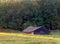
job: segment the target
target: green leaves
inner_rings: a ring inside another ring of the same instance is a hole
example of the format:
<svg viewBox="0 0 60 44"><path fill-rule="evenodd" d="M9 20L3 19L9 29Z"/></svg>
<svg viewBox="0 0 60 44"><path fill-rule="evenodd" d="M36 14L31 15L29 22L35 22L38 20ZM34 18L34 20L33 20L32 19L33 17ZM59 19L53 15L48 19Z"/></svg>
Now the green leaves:
<svg viewBox="0 0 60 44"><path fill-rule="evenodd" d="M49 26L50 24L54 25L58 17L57 10L57 9L56 5L57 7L56 2L55 0L53 4L52 0L51 1L47 0L49 1L45 0L40 0L42 1L37 1L36 3L28 2L30 3L25 2L17 3L12 3L10 4L9 2L8 6L6 5L2 6L4 5L0 6L0 25L3 26L10 26L8 25L13 26L17 26L18 24L18 27L27 28L25 27L31 26L35 26L33 25L39 26L43 26L41 25L45 26ZM55 19L56 19L56 20L55 21ZM5 22L6 21L8 22Z"/></svg>

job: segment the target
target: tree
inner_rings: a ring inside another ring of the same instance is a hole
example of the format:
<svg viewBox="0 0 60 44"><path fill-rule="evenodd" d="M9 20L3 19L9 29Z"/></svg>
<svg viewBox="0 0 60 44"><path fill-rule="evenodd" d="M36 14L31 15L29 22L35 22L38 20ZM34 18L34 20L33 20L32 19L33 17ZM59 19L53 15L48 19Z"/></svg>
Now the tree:
<svg viewBox="0 0 60 44"><path fill-rule="evenodd" d="M54 29L52 28L55 23L54 20L56 18L57 14L56 1L54 0L54 2L51 1L53 0L49 1L51 0L46 1L48 0L40 0L42 1L37 1L38 3L39 8L40 12L39 10L40 15L43 19L43 25L49 27L51 28L49 29ZM53 23L52 24L52 22L53 22Z"/></svg>

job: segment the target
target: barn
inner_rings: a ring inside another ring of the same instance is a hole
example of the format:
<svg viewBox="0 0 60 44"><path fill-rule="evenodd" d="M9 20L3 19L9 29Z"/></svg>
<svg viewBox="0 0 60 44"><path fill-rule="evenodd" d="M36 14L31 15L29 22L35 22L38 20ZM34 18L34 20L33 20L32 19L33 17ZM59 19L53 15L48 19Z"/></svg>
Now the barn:
<svg viewBox="0 0 60 44"><path fill-rule="evenodd" d="M45 34L43 35L48 34L51 32L48 30L48 29L42 26L40 27L36 27L30 26L22 31L27 34Z"/></svg>

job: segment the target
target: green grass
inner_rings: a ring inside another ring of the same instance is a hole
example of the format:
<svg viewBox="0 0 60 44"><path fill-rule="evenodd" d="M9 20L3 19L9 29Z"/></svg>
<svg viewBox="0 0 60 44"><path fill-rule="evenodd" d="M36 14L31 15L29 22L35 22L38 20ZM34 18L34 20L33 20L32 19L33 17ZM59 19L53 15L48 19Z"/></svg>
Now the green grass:
<svg viewBox="0 0 60 44"><path fill-rule="evenodd" d="M27 37L19 37L19 36L8 36L8 35L0 35L0 44L60 44L60 41L57 40L52 40L51 38L49 41L48 39L29 38L29 37L27 38ZM51 31L51 34L49 36L60 37L60 32L57 32L57 31ZM5 32L7 32L8 33L9 32L9 33L16 33L16 34L20 34L20 32L19 31L9 30L7 29ZM17 33L18 32L18 33ZM40 35L39 35L40 36ZM48 36L48 35L47 36Z"/></svg>
<svg viewBox="0 0 60 44"><path fill-rule="evenodd" d="M56 31L51 31L51 34L49 35L56 37L60 37L60 31L58 31L54 30Z"/></svg>
<svg viewBox="0 0 60 44"><path fill-rule="evenodd" d="M60 35L60 30L58 31L55 30L54 32L54 30L50 32L52 33L50 34L55 35Z"/></svg>
<svg viewBox="0 0 60 44"><path fill-rule="evenodd" d="M54 40L41 39L33 38L29 38L23 37L13 36L1 35L0 36L0 44L60 44L60 41Z"/></svg>

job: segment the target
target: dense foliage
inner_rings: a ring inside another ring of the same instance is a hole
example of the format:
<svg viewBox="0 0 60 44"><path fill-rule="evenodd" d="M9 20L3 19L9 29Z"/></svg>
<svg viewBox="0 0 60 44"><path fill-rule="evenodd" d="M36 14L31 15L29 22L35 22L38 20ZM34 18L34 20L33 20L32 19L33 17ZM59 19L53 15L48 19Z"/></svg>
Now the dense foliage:
<svg viewBox="0 0 60 44"><path fill-rule="evenodd" d="M25 1L18 3L12 3L4 4L0 4L0 26L13 28L16 29L22 30L27 27L30 26L44 26L50 29L56 29L60 27L60 6L58 2L60 1L52 0L41 0L39 1L33 2L33 3L29 1L27 2L23 2Z"/></svg>

